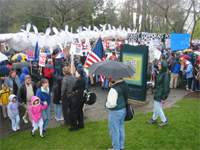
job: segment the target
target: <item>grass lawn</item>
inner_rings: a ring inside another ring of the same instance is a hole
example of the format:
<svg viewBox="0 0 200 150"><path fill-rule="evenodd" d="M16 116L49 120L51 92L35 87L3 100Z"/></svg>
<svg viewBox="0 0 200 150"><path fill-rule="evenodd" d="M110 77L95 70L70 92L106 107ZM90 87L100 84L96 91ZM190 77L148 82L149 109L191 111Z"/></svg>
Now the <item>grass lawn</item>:
<svg viewBox="0 0 200 150"><path fill-rule="evenodd" d="M138 113L132 121L126 123L126 142L125 146L126 150L200 150L200 100L194 99L185 99L180 101L172 108L165 110L167 116L169 120L169 125L163 128L160 128L156 125L149 125L145 122L151 117L152 113ZM107 121L100 121L98 122L92 122L86 123L85 128L77 132L68 132L66 127L55 128L53 129L49 129L45 138L43 140L39 136L39 132L34 138L30 136L30 131L21 132L12 134L7 137L0 140L1 143L0 148L2 150L15 150L13 149L22 150L79 150L105 150L111 145L110 142L111 141L108 134L107 125Z"/></svg>

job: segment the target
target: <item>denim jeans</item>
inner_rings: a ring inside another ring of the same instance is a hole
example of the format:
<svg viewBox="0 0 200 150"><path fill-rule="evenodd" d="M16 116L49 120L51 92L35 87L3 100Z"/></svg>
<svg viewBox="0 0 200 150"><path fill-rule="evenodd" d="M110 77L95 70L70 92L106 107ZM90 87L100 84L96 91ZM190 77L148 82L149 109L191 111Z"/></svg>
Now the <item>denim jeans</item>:
<svg viewBox="0 0 200 150"><path fill-rule="evenodd" d="M124 121L126 113L126 108L122 108L124 109L116 110L110 110L109 113L108 118L109 128L109 132L111 136L112 140L112 145L114 149L115 150L125 149L124 148L125 138L125 134Z"/></svg>
<svg viewBox="0 0 200 150"><path fill-rule="evenodd" d="M19 114L10 118L11 120L12 130L15 131L19 129L20 129L19 122L20 124L20 119Z"/></svg>
<svg viewBox="0 0 200 150"><path fill-rule="evenodd" d="M62 105L60 104L54 104L55 118L56 120L60 120L63 119Z"/></svg>
<svg viewBox="0 0 200 150"><path fill-rule="evenodd" d="M200 81L195 79L194 77L193 81L192 88L193 91L200 90Z"/></svg>
<svg viewBox="0 0 200 150"><path fill-rule="evenodd" d="M188 78L187 81L187 87L190 91L192 88L192 82L193 78Z"/></svg>
<svg viewBox="0 0 200 150"><path fill-rule="evenodd" d="M155 101L154 99L153 113L152 119L154 120L158 120L157 119L159 116L162 122L166 122L167 120L163 111L162 107L162 103L158 101Z"/></svg>
<svg viewBox="0 0 200 150"><path fill-rule="evenodd" d="M50 118L50 104L47 109L43 110L42 115L44 123L43 126L43 130L46 130L47 129Z"/></svg>
<svg viewBox="0 0 200 150"><path fill-rule="evenodd" d="M109 87L109 80L108 79L104 79L103 85L103 89L104 88L108 89Z"/></svg>
<svg viewBox="0 0 200 150"><path fill-rule="evenodd" d="M44 123L42 118L36 123L33 119L32 123L33 129L32 130L33 134L38 128L39 126L40 135L42 135L43 129L43 125Z"/></svg>

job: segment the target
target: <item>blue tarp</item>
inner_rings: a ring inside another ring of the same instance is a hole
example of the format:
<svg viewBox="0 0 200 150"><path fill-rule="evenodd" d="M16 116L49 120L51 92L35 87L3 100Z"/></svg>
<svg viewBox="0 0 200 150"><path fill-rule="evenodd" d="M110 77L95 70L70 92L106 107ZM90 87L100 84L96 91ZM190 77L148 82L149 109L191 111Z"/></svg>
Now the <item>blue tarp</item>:
<svg viewBox="0 0 200 150"><path fill-rule="evenodd" d="M190 46L190 39L191 35L189 34L182 34L172 33L170 34L171 50L174 51L183 50L189 48Z"/></svg>

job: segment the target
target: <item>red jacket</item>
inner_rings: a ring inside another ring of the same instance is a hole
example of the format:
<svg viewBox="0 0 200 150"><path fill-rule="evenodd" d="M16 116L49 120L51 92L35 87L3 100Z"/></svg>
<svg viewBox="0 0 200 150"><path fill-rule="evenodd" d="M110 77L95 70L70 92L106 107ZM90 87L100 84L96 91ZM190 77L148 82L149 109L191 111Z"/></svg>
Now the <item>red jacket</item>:
<svg viewBox="0 0 200 150"><path fill-rule="evenodd" d="M47 67L43 68L43 75L45 78L49 78L49 79L53 77L54 69L52 68L45 68Z"/></svg>

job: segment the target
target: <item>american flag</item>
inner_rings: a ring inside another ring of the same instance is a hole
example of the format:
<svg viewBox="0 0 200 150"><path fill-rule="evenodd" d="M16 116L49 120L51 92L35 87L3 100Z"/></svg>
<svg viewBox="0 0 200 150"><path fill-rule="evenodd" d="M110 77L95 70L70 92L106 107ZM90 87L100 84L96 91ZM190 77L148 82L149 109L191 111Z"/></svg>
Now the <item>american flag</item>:
<svg viewBox="0 0 200 150"><path fill-rule="evenodd" d="M102 40L103 39L99 38L95 45L95 47L93 49L88 55L84 65L86 68L90 67L92 64L102 61L102 60L104 56L104 52L103 47Z"/></svg>
<svg viewBox="0 0 200 150"><path fill-rule="evenodd" d="M102 40L103 39L99 38L95 45L95 46L91 52L89 53L85 62L84 66L87 68L94 64L95 63L99 62L104 61L104 51L103 47ZM102 83L104 82L104 76L100 75L99 78Z"/></svg>

